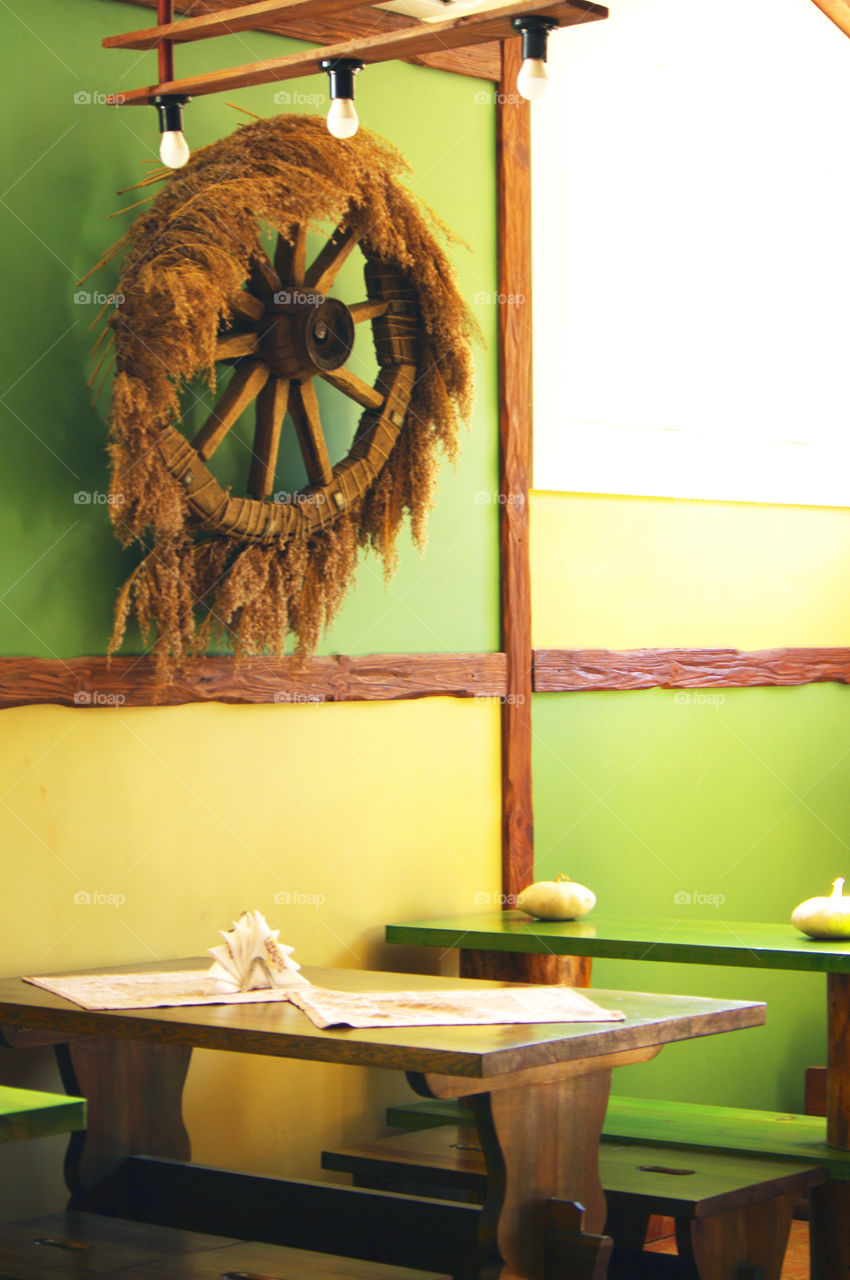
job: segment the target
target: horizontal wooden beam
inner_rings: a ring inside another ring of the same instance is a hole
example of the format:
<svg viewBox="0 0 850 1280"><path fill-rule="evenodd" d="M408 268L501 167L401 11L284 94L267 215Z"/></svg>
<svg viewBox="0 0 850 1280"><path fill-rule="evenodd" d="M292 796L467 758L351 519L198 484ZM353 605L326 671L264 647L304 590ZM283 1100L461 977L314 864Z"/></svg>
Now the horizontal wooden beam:
<svg viewBox="0 0 850 1280"><path fill-rule="evenodd" d="M135 1156L121 1165L103 1191L114 1201L106 1209L144 1222L255 1241L263 1241L325 1253L330 1246L335 1254L405 1269L413 1258L417 1266L461 1280L474 1280L481 1274L482 1254L478 1239L480 1206L350 1187L244 1173L153 1157ZM327 1276L345 1273L339 1258L329 1258L329 1266L339 1263ZM91 1208L101 1211L96 1190ZM211 1265L207 1274L218 1274Z"/></svg>
<svg viewBox="0 0 850 1280"><path fill-rule="evenodd" d="M158 681L152 657L46 659L0 657L0 709L33 704L53 704L84 708L161 705L170 706L201 702L305 704L328 702L406 700L432 696L498 698L506 695L506 661L504 653L319 656L307 660L254 658L236 662L232 657L206 657L189 662L187 670L167 686Z"/></svg>
<svg viewBox="0 0 850 1280"><path fill-rule="evenodd" d="M743 651L732 649L656 649L619 651L597 650L536 650L534 657L534 688L536 692L565 692L644 689L661 687L678 689L774 686L794 686L822 682L850 683L850 648L782 648L759 651Z"/></svg>
<svg viewBox="0 0 850 1280"><path fill-rule="evenodd" d="M816 6L837 25L846 35L850 35L850 0L814 0Z"/></svg>
<svg viewBox="0 0 850 1280"><path fill-rule="evenodd" d="M413 20L403 15L361 4L358 8L339 14L304 15L302 11L297 20L290 15L258 20L252 29L319 44L329 44L409 28ZM501 57L499 42L490 43L461 49L448 49L405 60L413 63L495 82L500 79ZM175 0L174 10L193 16L217 13L234 7L232 0ZM156 9L157 0L126 0L139 7Z"/></svg>
<svg viewBox="0 0 850 1280"><path fill-rule="evenodd" d="M607 18L607 10L587 0L545 0L541 5L532 0L515 0L495 12L473 13L435 23L418 23L396 32L360 38L267 60L162 83L108 96L109 105L134 105L148 103L157 95L172 94L193 97L293 79L320 73L321 60L354 57L368 64L420 56L442 49L463 47L516 36L511 24L511 17L532 14L550 17L562 27Z"/></svg>
<svg viewBox="0 0 850 1280"><path fill-rule="evenodd" d="M103 48L116 49L149 50L156 47L161 40L168 39L172 44L192 42L254 29L277 18L290 18L297 21L304 17L338 14L359 7L363 0L262 0L236 9L230 8L148 28L103 38Z"/></svg>

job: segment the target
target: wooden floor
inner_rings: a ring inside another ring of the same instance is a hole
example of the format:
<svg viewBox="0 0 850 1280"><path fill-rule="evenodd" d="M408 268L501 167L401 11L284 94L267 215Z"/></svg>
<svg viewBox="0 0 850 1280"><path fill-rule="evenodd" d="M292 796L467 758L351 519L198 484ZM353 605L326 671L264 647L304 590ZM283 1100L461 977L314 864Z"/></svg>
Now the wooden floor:
<svg viewBox="0 0 850 1280"><path fill-rule="evenodd" d="M782 1280L809 1280L809 1255L808 1222L795 1220L792 1224L790 1237L782 1272ZM646 1248L655 1252L676 1253L675 1237L666 1236L647 1245Z"/></svg>

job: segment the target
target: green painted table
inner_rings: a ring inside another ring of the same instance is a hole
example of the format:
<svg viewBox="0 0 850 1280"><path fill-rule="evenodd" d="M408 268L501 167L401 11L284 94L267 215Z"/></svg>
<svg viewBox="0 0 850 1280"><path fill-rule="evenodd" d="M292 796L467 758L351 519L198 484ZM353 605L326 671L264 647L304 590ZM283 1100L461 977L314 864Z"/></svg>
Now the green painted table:
<svg viewBox="0 0 850 1280"><path fill-rule="evenodd" d="M808 939L790 924L771 924L716 920L684 921L660 918L616 918L594 913L582 920L563 922L537 921L517 910L493 910L439 919L389 925L385 931L388 942L427 945L470 952L565 955L792 970L827 973L828 1032L827 1143L844 1150L850 1149L850 938L846 944Z"/></svg>
<svg viewBox="0 0 850 1280"><path fill-rule="evenodd" d="M85 1129L86 1123L86 1105L84 1099L19 1088L0 1086L0 1143L68 1133Z"/></svg>

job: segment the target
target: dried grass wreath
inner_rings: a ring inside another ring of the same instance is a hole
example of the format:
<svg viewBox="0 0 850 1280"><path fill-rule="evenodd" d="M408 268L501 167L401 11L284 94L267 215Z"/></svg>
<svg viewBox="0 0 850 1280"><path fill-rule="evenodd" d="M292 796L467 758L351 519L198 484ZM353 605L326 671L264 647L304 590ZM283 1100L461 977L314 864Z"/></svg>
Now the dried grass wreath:
<svg viewBox="0 0 850 1280"><path fill-rule="evenodd" d="M406 512L420 548L433 502L439 451L456 458L460 422L468 422L472 401L474 323L434 231L449 234L398 182L406 163L387 142L364 130L350 142L333 139L318 118L287 115L242 126L232 135L202 150L172 178L108 256L128 251L116 293L124 298L110 319L116 362L110 419L113 524L121 543L140 542L148 552L119 592L110 653L120 646L133 610L147 641L153 639L160 673L167 678L188 657L226 640L238 654L281 653L290 633L299 652L310 653L345 596L361 548L374 548L392 573L397 537ZM240 498L221 486L205 463L251 401L257 415L246 495ZM318 376L364 408L348 456L331 465L313 381ZM181 390L200 373L215 392L217 361L235 367L209 418L190 442L181 431ZM296 431L310 484L287 503L271 501L284 414ZM349 306L328 295L343 263L358 245L364 257L365 299ZM346 367L357 324L370 321L379 371L373 388ZM337 228L312 263L306 263L306 232L332 219ZM262 223L279 233L271 260L263 248Z"/></svg>

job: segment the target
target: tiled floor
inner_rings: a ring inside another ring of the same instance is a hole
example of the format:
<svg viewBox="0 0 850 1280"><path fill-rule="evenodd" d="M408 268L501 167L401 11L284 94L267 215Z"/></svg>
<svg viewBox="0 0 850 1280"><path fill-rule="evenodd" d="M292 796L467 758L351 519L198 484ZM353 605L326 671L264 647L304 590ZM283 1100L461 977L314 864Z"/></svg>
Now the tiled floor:
<svg viewBox="0 0 850 1280"><path fill-rule="evenodd" d="M808 1223L804 1221L793 1221L791 1232L782 1272L782 1280L809 1280L809 1256ZM645 1249L657 1252L676 1253L675 1237L666 1236L647 1245Z"/></svg>

